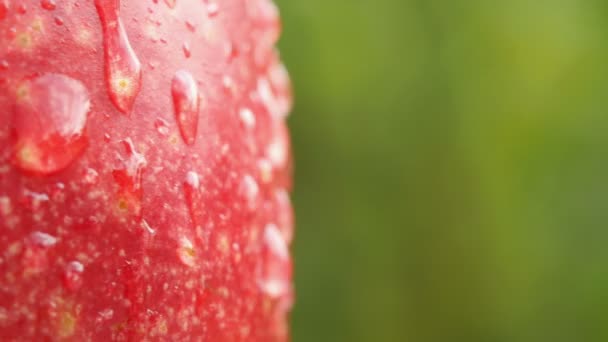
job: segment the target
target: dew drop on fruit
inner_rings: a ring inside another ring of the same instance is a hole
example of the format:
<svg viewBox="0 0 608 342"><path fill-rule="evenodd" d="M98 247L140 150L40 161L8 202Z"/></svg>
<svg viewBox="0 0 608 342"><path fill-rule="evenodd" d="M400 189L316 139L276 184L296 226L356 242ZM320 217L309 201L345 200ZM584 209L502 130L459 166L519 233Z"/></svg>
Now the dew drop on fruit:
<svg viewBox="0 0 608 342"><path fill-rule="evenodd" d="M99 176L98 172L95 169L91 168L86 168L84 171L82 179L85 184L92 185L97 184Z"/></svg>
<svg viewBox="0 0 608 342"><path fill-rule="evenodd" d="M193 33L196 31L196 27L194 23L192 21L188 20L186 20L185 23L186 26L189 31Z"/></svg>
<svg viewBox="0 0 608 342"><path fill-rule="evenodd" d="M64 270L63 277L63 284L65 288L71 291L75 291L79 289L82 285L83 281L82 274L84 270L84 266L78 261L70 261L66 266Z"/></svg>
<svg viewBox="0 0 608 342"><path fill-rule="evenodd" d="M182 138L187 145L192 145L195 141L198 127L199 115L199 99L198 88L195 80L189 72L183 70L179 70L175 74L172 81L171 90L175 116Z"/></svg>
<svg viewBox="0 0 608 342"><path fill-rule="evenodd" d="M136 98L141 88L141 81L142 75L141 64L131 46L119 15L120 1L95 0L95 5L102 24L104 46L105 74L107 86L110 98L113 103L120 112L127 114L131 111Z"/></svg>
<svg viewBox="0 0 608 342"><path fill-rule="evenodd" d="M3 71L8 70L10 65L9 65L8 61L4 60L0 60L0 71Z"/></svg>
<svg viewBox="0 0 608 342"><path fill-rule="evenodd" d="M29 235L29 239L32 244L39 247L50 247L55 245L58 241L58 239L54 236L50 235L50 234L38 231L34 231Z"/></svg>
<svg viewBox="0 0 608 342"><path fill-rule="evenodd" d="M24 4L20 4L17 8L17 12L22 15L27 13L27 6Z"/></svg>
<svg viewBox="0 0 608 342"><path fill-rule="evenodd" d="M198 174L193 171L188 171L183 186L184 194L186 201L190 214L192 221L196 224L197 220L197 216L201 214L201 209L199 205L200 203L200 178Z"/></svg>
<svg viewBox="0 0 608 342"><path fill-rule="evenodd" d="M163 136L167 136L169 133L169 129L168 124L165 120L161 118L157 118L154 123L155 128L159 134Z"/></svg>
<svg viewBox="0 0 608 342"><path fill-rule="evenodd" d="M41 0L40 2L41 6L43 9L51 11L56 9L56 4L55 0Z"/></svg>
<svg viewBox="0 0 608 342"><path fill-rule="evenodd" d="M112 174L119 187L118 198L118 207L122 210L130 210L138 217L141 213L141 200L143 193L142 182L142 178L144 170L147 165L147 161L143 154L137 152L131 139L128 138L122 141L127 157L122 159L122 167L113 170Z"/></svg>
<svg viewBox="0 0 608 342"><path fill-rule="evenodd" d="M55 74L46 74L31 81L27 81L18 87L15 100L16 104L13 119L13 127L15 135L14 154L13 160L15 165L22 170L39 174L50 174L64 169L82 153L87 143L85 135L85 128L90 107L89 93L82 83L65 75Z"/></svg>
<svg viewBox="0 0 608 342"><path fill-rule="evenodd" d="M254 114L252 110L248 108L244 107L239 110L239 118L244 127L248 129L252 129L255 127L256 119Z"/></svg>
<svg viewBox="0 0 608 342"><path fill-rule="evenodd" d="M218 15L219 13L219 7L217 3L211 0L204 0L206 3L206 7L207 13L209 17L214 17Z"/></svg>
<svg viewBox="0 0 608 342"><path fill-rule="evenodd" d="M63 19L62 19L59 17L55 17L54 20L55 24L59 26L62 26L64 23Z"/></svg>
<svg viewBox="0 0 608 342"><path fill-rule="evenodd" d="M191 50L189 44L186 42L184 42L182 46L182 48L184 55L186 58L190 58L191 56Z"/></svg>
<svg viewBox="0 0 608 342"><path fill-rule="evenodd" d="M263 235L262 262L258 280L258 285L263 292L270 297L275 298L279 298L288 294L290 290L291 286L292 263L286 241L277 226L271 223L266 225Z"/></svg>
<svg viewBox="0 0 608 342"><path fill-rule="evenodd" d="M165 4L170 8L173 9L175 7L177 0L164 0Z"/></svg>
<svg viewBox="0 0 608 342"><path fill-rule="evenodd" d="M255 209L259 204L260 199L259 194L259 186L255 179L250 175L246 173L241 180L240 187L240 191L242 195L245 199L248 209Z"/></svg>

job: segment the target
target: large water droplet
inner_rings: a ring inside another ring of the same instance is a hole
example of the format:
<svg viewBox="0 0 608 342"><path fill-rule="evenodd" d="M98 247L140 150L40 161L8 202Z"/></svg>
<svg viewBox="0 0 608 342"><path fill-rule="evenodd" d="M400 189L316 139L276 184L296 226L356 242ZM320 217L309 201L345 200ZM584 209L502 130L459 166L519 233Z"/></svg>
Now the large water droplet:
<svg viewBox="0 0 608 342"><path fill-rule="evenodd" d="M182 70L178 70L173 77L171 90L176 120L182 137L186 144L191 145L195 142L197 132L199 116L199 99L198 88L195 80L189 72Z"/></svg>
<svg viewBox="0 0 608 342"><path fill-rule="evenodd" d="M79 289L82 285L83 281L82 274L84 270L84 266L78 261L70 261L66 266L64 270L63 279L63 284L67 289L71 291L75 291Z"/></svg>
<svg viewBox="0 0 608 342"><path fill-rule="evenodd" d="M56 4L55 0L41 0L40 3L42 8L46 10L55 10L56 6Z"/></svg>
<svg viewBox="0 0 608 342"><path fill-rule="evenodd" d="M273 298L279 298L288 294L291 288L292 264L287 244L278 228L275 224L269 224L265 227L263 236L262 265L258 282L259 287L265 294Z"/></svg>
<svg viewBox="0 0 608 342"><path fill-rule="evenodd" d="M129 137L122 142L127 154L127 158L122 160L124 167L122 168L113 170L112 174L119 187L119 201L118 205L121 210L131 210L136 216L140 216L141 212L141 199L143 194L142 183L142 178L143 172L147 164L147 160L142 154L137 152L133 143Z"/></svg>
<svg viewBox="0 0 608 342"><path fill-rule="evenodd" d="M104 43L105 75L110 98L119 111L126 114L130 112L133 106L135 99L141 88L141 81L142 75L140 62L137 57L131 46L119 16L120 0L95 0L95 5L102 24Z"/></svg>
<svg viewBox="0 0 608 342"><path fill-rule="evenodd" d="M82 83L65 75L55 74L46 74L23 84L17 90L13 124L15 136L14 155L14 162L16 166L23 170L40 174L50 174L64 169L83 152L87 142L84 132L87 120L87 114L90 108L89 94Z"/></svg>

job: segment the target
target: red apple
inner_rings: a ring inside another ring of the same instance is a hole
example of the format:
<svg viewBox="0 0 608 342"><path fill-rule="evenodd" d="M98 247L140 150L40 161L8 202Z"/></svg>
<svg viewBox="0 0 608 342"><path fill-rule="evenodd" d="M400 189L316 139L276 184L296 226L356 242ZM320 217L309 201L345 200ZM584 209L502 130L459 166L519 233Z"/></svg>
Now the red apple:
<svg viewBox="0 0 608 342"><path fill-rule="evenodd" d="M293 233L293 218L288 193L291 187L291 159L285 119L291 104L290 82L274 48L281 27L276 7L268 0L152 0L146 1L0 0L0 209L0 341L51 340L88 341L288 341L287 316L293 300L289 246Z"/></svg>

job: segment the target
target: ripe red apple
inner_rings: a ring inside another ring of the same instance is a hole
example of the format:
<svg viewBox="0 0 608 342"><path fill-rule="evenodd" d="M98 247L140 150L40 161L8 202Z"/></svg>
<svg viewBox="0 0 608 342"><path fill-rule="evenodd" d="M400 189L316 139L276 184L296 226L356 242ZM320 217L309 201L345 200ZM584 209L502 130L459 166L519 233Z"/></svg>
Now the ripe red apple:
<svg viewBox="0 0 608 342"><path fill-rule="evenodd" d="M291 156L285 118L291 106L290 82L274 48L280 29L277 10L270 0L94 0L0 0L0 253L0 341L53 340L86 341L288 341L287 316L293 301L289 247L293 232L293 220L288 192L291 187Z"/></svg>

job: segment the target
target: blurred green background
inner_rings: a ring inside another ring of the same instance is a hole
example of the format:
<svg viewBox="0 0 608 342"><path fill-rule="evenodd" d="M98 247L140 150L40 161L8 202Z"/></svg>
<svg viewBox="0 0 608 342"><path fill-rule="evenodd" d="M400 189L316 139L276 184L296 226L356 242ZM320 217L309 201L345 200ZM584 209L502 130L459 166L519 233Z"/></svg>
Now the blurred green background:
<svg viewBox="0 0 608 342"><path fill-rule="evenodd" d="M444 0L277 0L285 23L280 48L295 85L296 107L290 119L296 164L297 235L295 245L297 301L292 317L294 342L323 341L608 341L608 2L579 0L530 1Z"/></svg>

